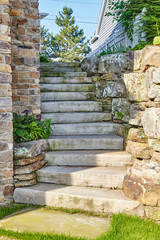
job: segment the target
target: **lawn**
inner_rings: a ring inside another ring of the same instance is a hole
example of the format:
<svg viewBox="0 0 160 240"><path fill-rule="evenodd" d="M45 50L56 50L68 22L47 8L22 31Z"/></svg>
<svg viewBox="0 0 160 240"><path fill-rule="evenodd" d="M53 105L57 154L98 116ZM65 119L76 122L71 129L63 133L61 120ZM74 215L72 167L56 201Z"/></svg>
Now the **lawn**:
<svg viewBox="0 0 160 240"><path fill-rule="evenodd" d="M113 215L111 220L110 229L109 231L108 231L100 237L95 240L160 240L160 225L153 223L152 221L140 219L139 217L135 217L129 216L123 214L119 214L117 215ZM27 240L32 240L30 239L39 240L88 240L85 238L79 238L61 235L46 234L34 233L26 233L28 232L22 233L10 231L7 231L3 229L0 229L0 236L3 236L16 239ZM0 207L0 219L8 215L26 208L27 207L29 207L25 205L10 205L12 206L4 207Z"/></svg>

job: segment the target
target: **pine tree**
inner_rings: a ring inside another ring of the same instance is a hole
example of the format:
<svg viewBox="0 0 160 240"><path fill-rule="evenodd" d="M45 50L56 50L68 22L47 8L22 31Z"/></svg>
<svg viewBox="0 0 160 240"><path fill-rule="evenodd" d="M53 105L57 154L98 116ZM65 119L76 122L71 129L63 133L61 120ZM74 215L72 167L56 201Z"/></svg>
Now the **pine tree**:
<svg viewBox="0 0 160 240"><path fill-rule="evenodd" d="M53 35L53 34L50 33L48 29L44 28L46 27L45 26L41 27L41 53L40 51L42 57L43 56L48 57L48 58L52 56L53 53L57 47L55 39Z"/></svg>
<svg viewBox="0 0 160 240"><path fill-rule="evenodd" d="M61 28L59 34L55 35L54 40L54 46L58 46L54 49L53 53L53 57L58 58L59 58L59 61L68 62L78 62L82 60L86 53L90 52L90 48L88 45L88 41L84 41L86 40L86 38L82 29L78 29L80 28L75 24L75 19L73 15L72 16L73 12L72 8L64 7L62 12L59 12L59 16L56 17L56 24Z"/></svg>

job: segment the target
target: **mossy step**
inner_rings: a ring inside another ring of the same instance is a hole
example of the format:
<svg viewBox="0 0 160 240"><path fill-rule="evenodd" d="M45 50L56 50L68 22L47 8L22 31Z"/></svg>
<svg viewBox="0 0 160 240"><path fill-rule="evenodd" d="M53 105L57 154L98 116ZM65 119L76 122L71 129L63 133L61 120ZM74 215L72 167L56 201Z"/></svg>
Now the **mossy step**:
<svg viewBox="0 0 160 240"><path fill-rule="evenodd" d="M73 67L75 66L61 66L63 67L59 66L46 66L42 67L41 65L40 71L43 73L44 72L82 72L81 68L77 66Z"/></svg>
<svg viewBox="0 0 160 240"><path fill-rule="evenodd" d="M80 63L72 62L51 62L47 63L42 63L40 64L40 68L47 67L80 67Z"/></svg>
<svg viewBox="0 0 160 240"><path fill-rule="evenodd" d="M122 189L123 182L124 176L125 176L127 172L127 168L123 167L81 167L61 166L48 166L41 169L36 172L38 182L49 183L59 184L71 186L93 187L98 187L111 189L115 188L118 189Z"/></svg>
<svg viewBox="0 0 160 240"><path fill-rule="evenodd" d="M87 77L87 73L85 72L41 72L41 77Z"/></svg>
<svg viewBox="0 0 160 240"><path fill-rule="evenodd" d="M90 151L86 151L83 150L79 151L57 151L49 152L45 153L45 160L47 160L49 165L52 166L88 166L86 167L101 166L106 167L111 166L118 167L131 166L133 163L132 159L131 154L128 153L124 151L104 151L100 150L94 151L95 150Z"/></svg>
<svg viewBox="0 0 160 240"><path fill-rule="evenodd" d="M53 136L48 139L49 147L50 151L70 150L123 150L123 138L115 135L85 135L77 136L79 135L76 135L72 136Z"/></svg>
<svg viewBox="0 0 160 240"><path fill-rule="evenodd" d="M80 83L82 84L85 83L83 84L88 83L92 83L92 78L88 77L41 77L40 82L42 84L59 84L57 83L61 84L59 83L63 84L68 83L66 84L71 83L75 83L73 84Z"/></svg>
<svg viewBox="0 0 160 240"><path fill-rule="evenodd" d="M89 211L99 213L125 213L132 214L137 213L135 214L143 215L144 211L139 202L127 198L124 194L122 190L110 190L97 188L68 186L51 184L40 183L34 186L25 188L16 188L14 192L14 201L17 203L23 203L41 205L54 207L61 208L75 209L79 209L83 211Z"/></svg>
<svg viewBox="0 0 160 240"><path fill-rule="evenodd" d="M94 84L41 84L40 86L41 92L92 92L94 89Z"/></svg>
<svg viewBox="0 0 160 240"><path fill-rule="evenodd" d="M41 100L42 102L53 101L83 101L94 100L95 98L95 94L91 92L41 92Z"/></svg>
<svg viewBox="0 0 160 240"><path fill-rule="evenodd" d="M102 103L98 102L90 101L56 101L52 102L42 102L41 107L42 113L54 113L59 112L63 113L72 112L102 112Z"/></svg>
<svg viewBox="0 0 160 240"><path fill-rule="evenodd" d="M102 122L111 121L112 116L111 113L107 113L91 112L86 113L81 112L83 113L43 113L42 115L42 119L52 119L52 123L76 123L85 122L83 123L92 122Z"/></svg>
<svg viewBox="0 0 160 240"><path fill-rule="evenodd" d="M110 123L96 122L98 123L81 123L59 124L54 124L52 127L52 131L53 129L52 135L87 135L100 134L98 135L105 134L112 135L116 134L121 127L121 125L120 124Z"/></svg>

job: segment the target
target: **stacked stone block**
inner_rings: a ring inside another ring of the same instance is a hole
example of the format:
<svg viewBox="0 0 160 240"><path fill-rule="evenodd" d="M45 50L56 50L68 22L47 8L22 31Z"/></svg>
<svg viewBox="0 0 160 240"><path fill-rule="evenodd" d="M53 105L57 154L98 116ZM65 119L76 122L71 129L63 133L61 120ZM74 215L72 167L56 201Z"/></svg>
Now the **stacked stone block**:
<svg viewBox="0 0 160 240"><path fill-rule="evenodd" d="M5 200L9 199L13 192L13 157L12 151L13 147L12 132L13 132L12 125L12 92L11 85L12 81L11 68L11 43L10 30L9 1L7 0L1 0L0 3L0 203L5 201Z"/></svg>
<svg viewBox="0 0 160 240"><path fill-rule="evenodd" d="M34 185L37 183L36 176L35 172L43 167L47 162L48 161L44 160L45 155L44 154L48 149L49 148L47 140L39 140L37 141L33 141L24 143L16 144L14 147L14 181L15 187L25 187Z"/></svg>
<svg viewBox="0 0 160 240"><path fill-rule="evenodd" d="M88 70L90 75L94 75L93 79L95 82L97 99L110 100L112 109L108 108L108 111L112 111L112 121L121 123L121 127L117 134L125 137L126 150L131 153L134 161L134 166L128 170L128 172L124 180L124 190L126 195L134 200L138 200L143 204L156 207L160 205L160 128L160 46L146 46L143 50L125 53L119 54L121 53L103 56L100 60L93 58L83 60L82 67Z"/></svg>
<svg viewBox="0 0 160 240"><path fill-rule="evenodd" d="M11 8L10 12L11 20L11 26L12 48L12 60L13 82L12 86L13 92L13 111L19 114L26 109L31 110L34 114L38 115L41 113L40 108L40 88L39 84L40 72L39 54L40 42L40 20L38 6L38 0L30 0L32 1L20 0L18 1L10 0Z"/></svg>

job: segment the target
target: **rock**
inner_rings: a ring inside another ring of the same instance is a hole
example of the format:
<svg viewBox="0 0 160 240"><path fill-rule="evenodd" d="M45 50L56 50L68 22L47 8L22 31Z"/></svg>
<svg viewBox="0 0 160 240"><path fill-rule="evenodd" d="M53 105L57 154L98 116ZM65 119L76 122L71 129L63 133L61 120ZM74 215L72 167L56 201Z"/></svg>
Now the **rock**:
<svg viewBox="0 0 160 240"><path fill-rule="evenodd" d="M25 159L32 158L44 153L45 152L49 150L49 148L48 141L43 139L43 140L34 141L28 142L17 144L14 146L14 159Z"/></svg>
<svg viewBox="0 0 160 240"><path fill-rule="evenodd" d="M153 84L149 90L148 93L148 98L152 100L159 101L160 101L160 86L155 84Z"/></svg>
<svg viewBox="0 0 160 240"><path fill-rule="evenodd" d="M153 148L155 151L160 152L160 140L158 139L148 139L148 141L149 147Z"/></svg>
<svg viewBox="0 0 160 240"><path fill-rule="evenodd" d="M130 117L130 105L129 101L125 98L114 98L112 101L112 111L113 119L116 120L120 120L124 122L128 122Z"/></svg>
<svg viewBox="0 0 160 240"><path fill-rule="evenodd" d="M160 221L160 207L157 207L145 206L145 214L147 218L157 221Z"/></svg>
<svg viewBox="0 0 160 240"><path fill-rule="evenodd" d="M130 128L128 134L127 139L129 140L136 141L142 143L148 143L148 139L144 132L143 128Z"/></svg>
<svg viewBox="0 0 160 240"><path fill-rule="evenodd" d="M127 141L126 151L130 153L131 153L134 158L146 159L150 159L153 153L153 150L149 147L147 143L144 143L134 142L130 140Z"/></svg>
<svg viewBox="0 0 160 240"><path fill-rule="evenodd" d="M160 152L154 152L152 158L155 162L156 161L160 162Z"/></svg>
<svg viewBox="0 0 160 240"><path fill-rule="evenodd" d="M137 71L141 69L142 59L142 50L137 50L135 51L134 52L134 71Z"/></svg>
<svg viewBox="0 0 160 240"><path fill-rule="evenodd" d="M141 73L126 73L128 74L124 74L124 82L127 90L128 100L131 101L146 101L148 100L147 89L145 82L145 74Z"/></svg>
<svg viewBox="0 0 160 240"><path fill-rule="evenodd" d="M129 124L137 126L142 126L142 122L141 122L144 112L146 108L145 103L133 103L135 104L131 104L130 111L130 117Z"/></svg>
<svg viewBox="0 0 160 240"><path fill-rule="evenodd" d="M154 38L153 43L155 45L160 45L160 36L158 36Z"/></svg>
<svg viewBox="0 0 160 240"><path fill-rule="evenodd" d="M38 155L38 156L33 158L25 159L16 160L16 162L14 159L14 165L17 166L24 166L29 165L42 160L44 159L45 155L41 154L42 155Z"/></svg>
<svg viewBox="0 0 160 240"><path fill-rule="evenodd" d="M142 163L140 164L135 164L133 167L129 168L128 172L124 179L123 185L126 196L134 200L138 200L139 201L143 204L151 206L157 206L157 205L160 200L160 165L155 162L150 162L142 161Z"/></svg>
<svg viewBox="0 0 160 240"><path fill-rule="evenodd" d="M36 178L28 181L23 181L15 183L15 187L17 188L22 187L26 187L36 185L37 181L36 182Z"/></svg>
<svg viewBox="0 0 160 240"><path fill-rule="evenodd" d="M34 173L30 173L32 174L17 175L14 176L14 180L19 181L26 181L31 180L36 178L36 174Z"/></svg>
<svg viewBox="0 0 160 240"><path fill-rule="evenodd" d="M133 52L129 52L127 53L118 53L102 56L100 60L98 69L98 73L102 74L105 73L120 73L125 72L129 70L133 70L133 62L134 54Z"/></svg>
<svg viewBox="0 0 160 240"><path fill-rule="evenodd" d="M98 68L99 58L95 56L91 56L93 57L85 58L84 58L81 64L81 66L82 70L86 71L88 74L90 76L94 74L98 73Z"/></svg>
<svg viewBox="0 0 160 240"><path fill-rule="evenodd" d="M151 66L156 67L160 67L160 46L156 45L149 45L151 46L146 46L142 51L142 60L141 71L143 72Z"/></svg>
<svg viewBox="0 0 160 240"><path fill-rule="evenodd" d="M113 98L117 98L126 97L126 90L124 82L121 80L119 80L115 82L111 81L104 82L106 81L97 82L96 85L96 90L97 98L102 99L110 97Z"/></svg>
<svg viewBox="0 0 160 240"><path fill-rule="evenodd" d="M116 135L121 136L125 138L127 138L128 134L128 132L131 126L128 124L121 124L120 128L117 130Z"/></svg>
<svg viewBox="0 0 160 240"><path fill-rule="evenodd" d="M42 160L42 161L34 163L35 164L25 166L20 168L15 169L15 175L20 175L29 174L36 171L44 166L47 162L46 160Z"/></svg>
<svg viewBox="0 0 160 240"><path fill-rule="evenodd" d="M146 109L142 118L142 123L144 130L145 134L150 138L160 138L160 108L149 108L147 109Z"/></svg>

